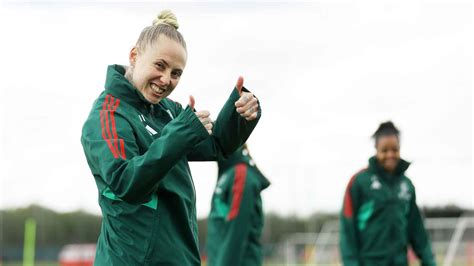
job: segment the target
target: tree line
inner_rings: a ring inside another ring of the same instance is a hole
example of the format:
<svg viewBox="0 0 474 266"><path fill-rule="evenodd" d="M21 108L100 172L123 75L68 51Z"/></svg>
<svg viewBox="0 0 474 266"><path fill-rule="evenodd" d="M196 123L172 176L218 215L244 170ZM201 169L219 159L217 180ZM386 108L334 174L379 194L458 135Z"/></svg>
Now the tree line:
<svg viewBox="0 0 474 266"><path fill-rule="evenodd" d="M15 209L0 210L0 225L1 229L0 236L1 247L2 253L13 250L17 253L22 250L24 235L24 223L27 218L35 218L37 226L36 232L36 244L37 248L43 248L55 250L53 253L58 251L63 245L74 243L96 243L99 232L100 232L101 220L100 216L81 211L77 211L65 213L59 213L47 208L37 205L32 205L28 207ZM262 238L262 243L278 243L285 240L287 236L293 233L310 232L315 233L319 232L322 226L326 221L337 219L338 213L316 213L308 217L288 216L284 216L274 213L267 213L265 217L265 225ZM437 207L423 208L422 209L426 217L458 217L468 210L452 205ZM198 222L200 246L204 247L206 241L207 229L207 219L199 219ZM3 258L5 254L0 254Z"/></svg>

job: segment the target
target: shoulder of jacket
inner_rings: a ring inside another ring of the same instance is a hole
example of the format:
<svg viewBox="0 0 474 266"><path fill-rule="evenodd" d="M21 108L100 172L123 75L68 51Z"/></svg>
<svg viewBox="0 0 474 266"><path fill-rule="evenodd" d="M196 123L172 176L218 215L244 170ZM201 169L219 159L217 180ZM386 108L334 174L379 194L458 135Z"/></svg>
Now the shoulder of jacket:
<svg viewBox="0 0 474 266"><path fill-rule="evenodd" d="M230 167L222 173L221 178L222 179L224 179L223 182L226 181L231 180L233 181L229 183L233 183L236 177L243 178L241 177L245 178L245 184L249 183L249 175L254 175L255 173L256 172L252 170L252 167L245 163L239 163Z"/></svg>
<svg viewBox="0 0 474 266"><path fill-rule="evenodd" d="M351 178L351 180L357 181L359 182L364 180L370 178L373 174L370 170L369 168L363 168L354 174Z"/></svg>
<svg viewBox="0 0 474 266"><path fill-rule="evenodd" d="M122 116L126 117L130 115L137 115L141 114L139 110L135 107L124 100L116 97L111 94L104 94L99 97L96 102L96 110L101 111L107 111L120 114Z"/></svg>
<svg viewBox="0 0 474 266"><path fill-rule="evenodd" d="M414 188L414 185L412 181L408 176L404 175L403 174L402 179L403 181L407 183L413 188Z"/></svg>
<svg viewBox="0 0 474 266"><path fill-rule="evenodd" d="M114 96L106 91L103 91L95 101L93 105L94 109L107 110L111 110L120 106L125 102L121 99Z"/></svg>
<svg viewBox="0 0 474 266"><path fill-rule="evenodd" d="M247 165L246 175L245 182L245 186L248 187L254 187L256 188L260 186L260 182L259 181L260 175L259 171L258 171L252 167Z"/></svg>
<svg viewBox="0 0 474 266"><path fill-rule="evenodd" d="M124 118L128 121L132 115L140 115L139 111L137 110L126 102L119 99L110 94L103 92L94 102L91 110L83 126L83 130L90 127L94 130L98 122L100 126L102 123L106 123L107 120L113 118L115 123L119 122L119 117Z"/></svg>
<svg viewBox="0 0 474 266"><path fill-rule="evenodd" d="M261 182L257 181L259 180L257 179L261 177L266 179L266 178L262 172L258 169L253 166L247 164L248 171L247 169L248 174L255 175L257 178L256 177L254 182L259 184Z"/></svg>

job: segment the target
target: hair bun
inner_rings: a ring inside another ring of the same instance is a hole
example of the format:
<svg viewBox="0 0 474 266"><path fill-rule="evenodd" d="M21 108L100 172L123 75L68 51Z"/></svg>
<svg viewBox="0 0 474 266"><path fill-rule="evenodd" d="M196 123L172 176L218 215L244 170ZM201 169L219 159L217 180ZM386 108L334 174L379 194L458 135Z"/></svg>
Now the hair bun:
<svg viewBox="0 0 474 266"><path fill-rule="evenodd" d="M384 122L380 124L379 129L384 129L382 130L387 129L396 130L396 128L392 121L386 121L388 122Z"/></svg>
<svg viewBox="0 0 474 266"><path fill-rule="evenodd" d="M376 139L381 136L388 135L394 135L398 136L400 133L400 132L393 123L392 121L388 121L381 123L375 133L374 133L372 137Z"/></svg>
<svg viewBox="0 0 474 266"><path fill-rule="evenodd" d="M179 26L179 25L176 17L172 11L167 9L168 10L165 10L161 11L157 18L154 20L152 24L155 26L161 24L166 24L171 26L178 30Z"/></svg>

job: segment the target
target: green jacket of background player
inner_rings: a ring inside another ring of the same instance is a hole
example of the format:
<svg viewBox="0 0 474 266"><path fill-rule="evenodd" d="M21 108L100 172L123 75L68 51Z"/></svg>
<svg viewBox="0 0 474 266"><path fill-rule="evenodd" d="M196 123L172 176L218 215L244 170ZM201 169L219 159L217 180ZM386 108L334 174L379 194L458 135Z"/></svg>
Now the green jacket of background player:
<svg viewBox="0 0 474 266"><path fill-rule="evenodd" d="M97 184L99 195L99 202L103 216L101 232L98 240L95 265L200 265L200 256L198 248L195 192L188 161L214 160L220 156L228 156L244 143L259 120L247 121L236 112L234 104L239 98L239 92L234 89L218 116L211 136L190 107L183 109L181 105L166 98L155 104L150 104L143 96L124 76L125 70L122 66L113 65L108 68L105 90L95 102L83 127L81 140L87 161Z"/></svg>
<svg viewBox="0 0 474 266"><path fill-rule="evenodd" d="M226 160L218 160L219 169L217 185L213 196L211 210L208 221L207 249L209 266L253 266L262 265L263 260L262 247L260 240L263 228L264 220L264 214L262 208L261 191L268 187L270 183L259 170L255 165L248 153L248 151L245 147L238 150L230 157Z"/></svg>
<svg viewBox="0 0 474 266"><path fill-rule="evenodd" d="M409 244L420 259L423 265L435 265L435 262L429 239L424 227L422 217L416 203L415 189L412 183L404 174L409 166L408 162L400 160L393 174L389 175L377 162L377 158L373 157L369 159L369 167L355 175L350 181L345 194L343 208L340 219L340 248L344 265L349 266L391 266L408 265L407 256L407 249Z"/></svg>

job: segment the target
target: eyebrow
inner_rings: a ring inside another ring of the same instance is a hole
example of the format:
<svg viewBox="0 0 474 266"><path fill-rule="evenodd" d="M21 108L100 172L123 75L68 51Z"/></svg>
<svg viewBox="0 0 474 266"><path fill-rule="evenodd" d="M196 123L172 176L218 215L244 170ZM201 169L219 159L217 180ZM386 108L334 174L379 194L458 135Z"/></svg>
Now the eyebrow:
<svg viewBox="0 0 474 266"><path fill-rule="evenodd" d="M158 59L155 63L161 62L164 63L168 68L169 66L169 65L166 60L162 59Z"/></svg>
<svg viewBox="0 0 474 266"><path fill-rule="evenodd" d="M160 61L161 61L168 67L170 67L168 63L165 59L158 59L157 62L154 63L156 63ZM172 70L177 70L183 72L183 69L179 68L176 68Z"/></svg>

